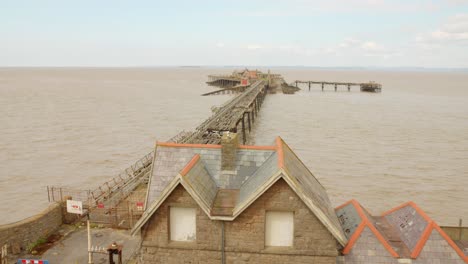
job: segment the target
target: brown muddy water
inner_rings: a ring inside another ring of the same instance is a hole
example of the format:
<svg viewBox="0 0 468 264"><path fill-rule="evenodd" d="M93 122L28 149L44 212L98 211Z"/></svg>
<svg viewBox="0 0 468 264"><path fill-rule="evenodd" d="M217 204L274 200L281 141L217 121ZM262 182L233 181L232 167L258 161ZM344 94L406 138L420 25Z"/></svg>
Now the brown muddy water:
<svg viewBox="0 0 468 264"><path fill-rule="evenodd" d="M327 189L335 207L354 197L375 215L410 200L415 202L441 225L457 225L459 217L468 221L468 73L430 72L341 71L297 68L275 68L271 71L282 74L288 82L298 79L361 82L372 80L383 83L383 92L379 94L360 93L356 87L349 93L343 88L336 94L331 86L322 93L319 86L313 86L311 91L304 85L302 91L294 95L273 94L266 97L253 133L255 143L261 145L272 144L278 134L286 141ZM167 140L182 130L191 130L211 114L210 106L223 104L231 95L200 97L202 93L212 91L205 83L207 74L232 72L231 68L134 68L130 69L58 68L26 69L2 68L0 75L0 224L16 221L39 212L47 206L47 185L61 185L85 189L91 189L114 176L152 149L156 140Z"/></svg>

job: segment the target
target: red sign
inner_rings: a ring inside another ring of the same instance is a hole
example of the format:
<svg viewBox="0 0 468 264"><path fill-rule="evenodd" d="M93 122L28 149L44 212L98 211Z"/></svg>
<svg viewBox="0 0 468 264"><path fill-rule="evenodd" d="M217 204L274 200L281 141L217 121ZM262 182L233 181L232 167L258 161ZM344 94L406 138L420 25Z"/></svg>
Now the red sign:
<svg viewBox="0 0 468 264"><path fill-rule="evenodd" d="M142 211L144 207L144 202L136 202L136 204L137 210L138 210Z"/></svg>

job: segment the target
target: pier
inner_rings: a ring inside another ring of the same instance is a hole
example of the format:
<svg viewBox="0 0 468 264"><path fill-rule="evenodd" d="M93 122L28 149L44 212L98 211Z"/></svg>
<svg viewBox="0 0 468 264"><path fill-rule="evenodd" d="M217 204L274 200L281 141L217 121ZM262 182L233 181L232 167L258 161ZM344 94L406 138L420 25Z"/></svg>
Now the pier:
<svg viewBox="0 0 468 264"><path fill-rule="evenodd" d="M235 71L230 75L209 75L207 84L220 88L217 90L203 94L201 96L237 93L232 98L221 106L212 108L213 114L192 131L182 131L167 141L182 144L212 144L217 145L221 144L221 138L224 132L237 133L242 144L248 144L249 135L257 119L262 105L267 94L281 91L285 94L292 94L300 90L298 84L307 84L310 90L313 84L320 84L323 90L326 85L335 86L335 91L340 87L347 87L349 92L352 86L359 86L362 91L380 92L381 85L373 82L365 83L315 81L295 81L295 86L287 84L281 75L261 72L257 70L251 71L246 69L242 71ZM154 157L154 152L152 151L115 177L93 190L72 190L60 187L48 187L49 202L64 201L69 197L83 201L85 209L89 209L90 217L93 222L120 228L132 228L133 224L138 220L142 213L136 204L143 199L144 195L138 193L137 188L148 183L148 177Z"/></svg>
<svg viewBox="0 0 468 264"><path fill-rule="evenodd" d="M263 80L258 80L251 85L241 94L232 99L222 106L214 110L214 114L206 120L191 133L180 137L177 143L204 144L219 144L223 132L231 132L236 133L241 132L243 145L247 143L247 130L250 132L254 123L267 92L267 83ZM220 91L224 91L227 89L223 89Z"/></svg>
<svg viewBox="0 0 468 264"><path fill-rule="evenodd" d="M324 91L325 87L326 86L330 86L334 87L334 91L337 92L339 86L340 87L346 87L349 93L351 91L351 87L359 86L361 92L372 92L377 93L381 92L382 86L381 84L373 82L362 83L346 82L341 82L319 81L305 81L297 80L294 82L296 87L299 88L299 84L308 84L308 90L310 91L312 87L313 84L317 84L321 85L321 90Z"/></svg>
<svg viewBox="0 0 468 264"><path fill-rule="evenodd" d="M48 186L47 190L49 202L63 202L70 198L83 201L83 208L89 211L89 217L92 222L116 228L122 228L131 229L133 225L142 215L142 210L138 208L141 201L144 201L145 194L136 190L141 186L145 186L148 182L148 177L154 157L154 150L115 177L93 190L77 190L68 188ZM221 106L213 108L213 114L192 131L183 131L168 140L168 142L190 144L221 144L221 135L225 132L238 133L240 141L245 144L256 120L271 82L268 78L249 78L250 84L246 85L240 93ZM228 89L222 89L214 92L224 91Z"/></svg>

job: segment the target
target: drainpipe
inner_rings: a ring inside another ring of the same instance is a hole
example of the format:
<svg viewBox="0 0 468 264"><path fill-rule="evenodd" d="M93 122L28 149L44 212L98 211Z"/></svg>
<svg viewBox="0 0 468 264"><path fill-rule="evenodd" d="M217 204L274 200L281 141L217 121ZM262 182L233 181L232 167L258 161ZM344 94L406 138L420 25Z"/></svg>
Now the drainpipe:
<svg viewBox="0 0 468 264"><path fill-rule="evenodd" d="M221 221L221 232L222 230L221 239L221 253L222 255L221 260L221 264L225 264L226 263L225 260L225 221Z"/></svg>

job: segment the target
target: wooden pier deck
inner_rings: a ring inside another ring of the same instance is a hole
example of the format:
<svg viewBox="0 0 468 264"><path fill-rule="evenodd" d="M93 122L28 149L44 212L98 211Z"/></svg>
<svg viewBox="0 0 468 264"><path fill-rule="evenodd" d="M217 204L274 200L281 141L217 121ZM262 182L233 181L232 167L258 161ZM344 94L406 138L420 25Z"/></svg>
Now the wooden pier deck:
<svg viewBox="0 0 468 264"><path fill-rule="evenodd" d="M312 80L306 81L297 80L294 82L295 86L299 88L299 84L308 84L308 87L309 91L310 91L313 84L317 84L321 85L321 88L323 92L326 85L335 87L334 88L335 93L341 85L341 87L346 87L348 91L351 91L351 87L355 86L359 86L361 92L372 92L376 93L381 92L382 86L381 84L373 82L362 83L346 82L341 82L319 81L310 81Z"/></svg>
<svg viewBox="0 0 468 264"><path fill-rule="evenodd" d="M221 137L222 133L227 131L236 133L241 130L243 143L245 144L247 140L247 132L250 132L253 124L258 114L258 112L266 94L267 85L264 80L258 80L247 88L244 92L240 94L216 110L214 114L206 120L191 133L182 137L178 141L178 143L205 144L220 144Z"/></svg>

